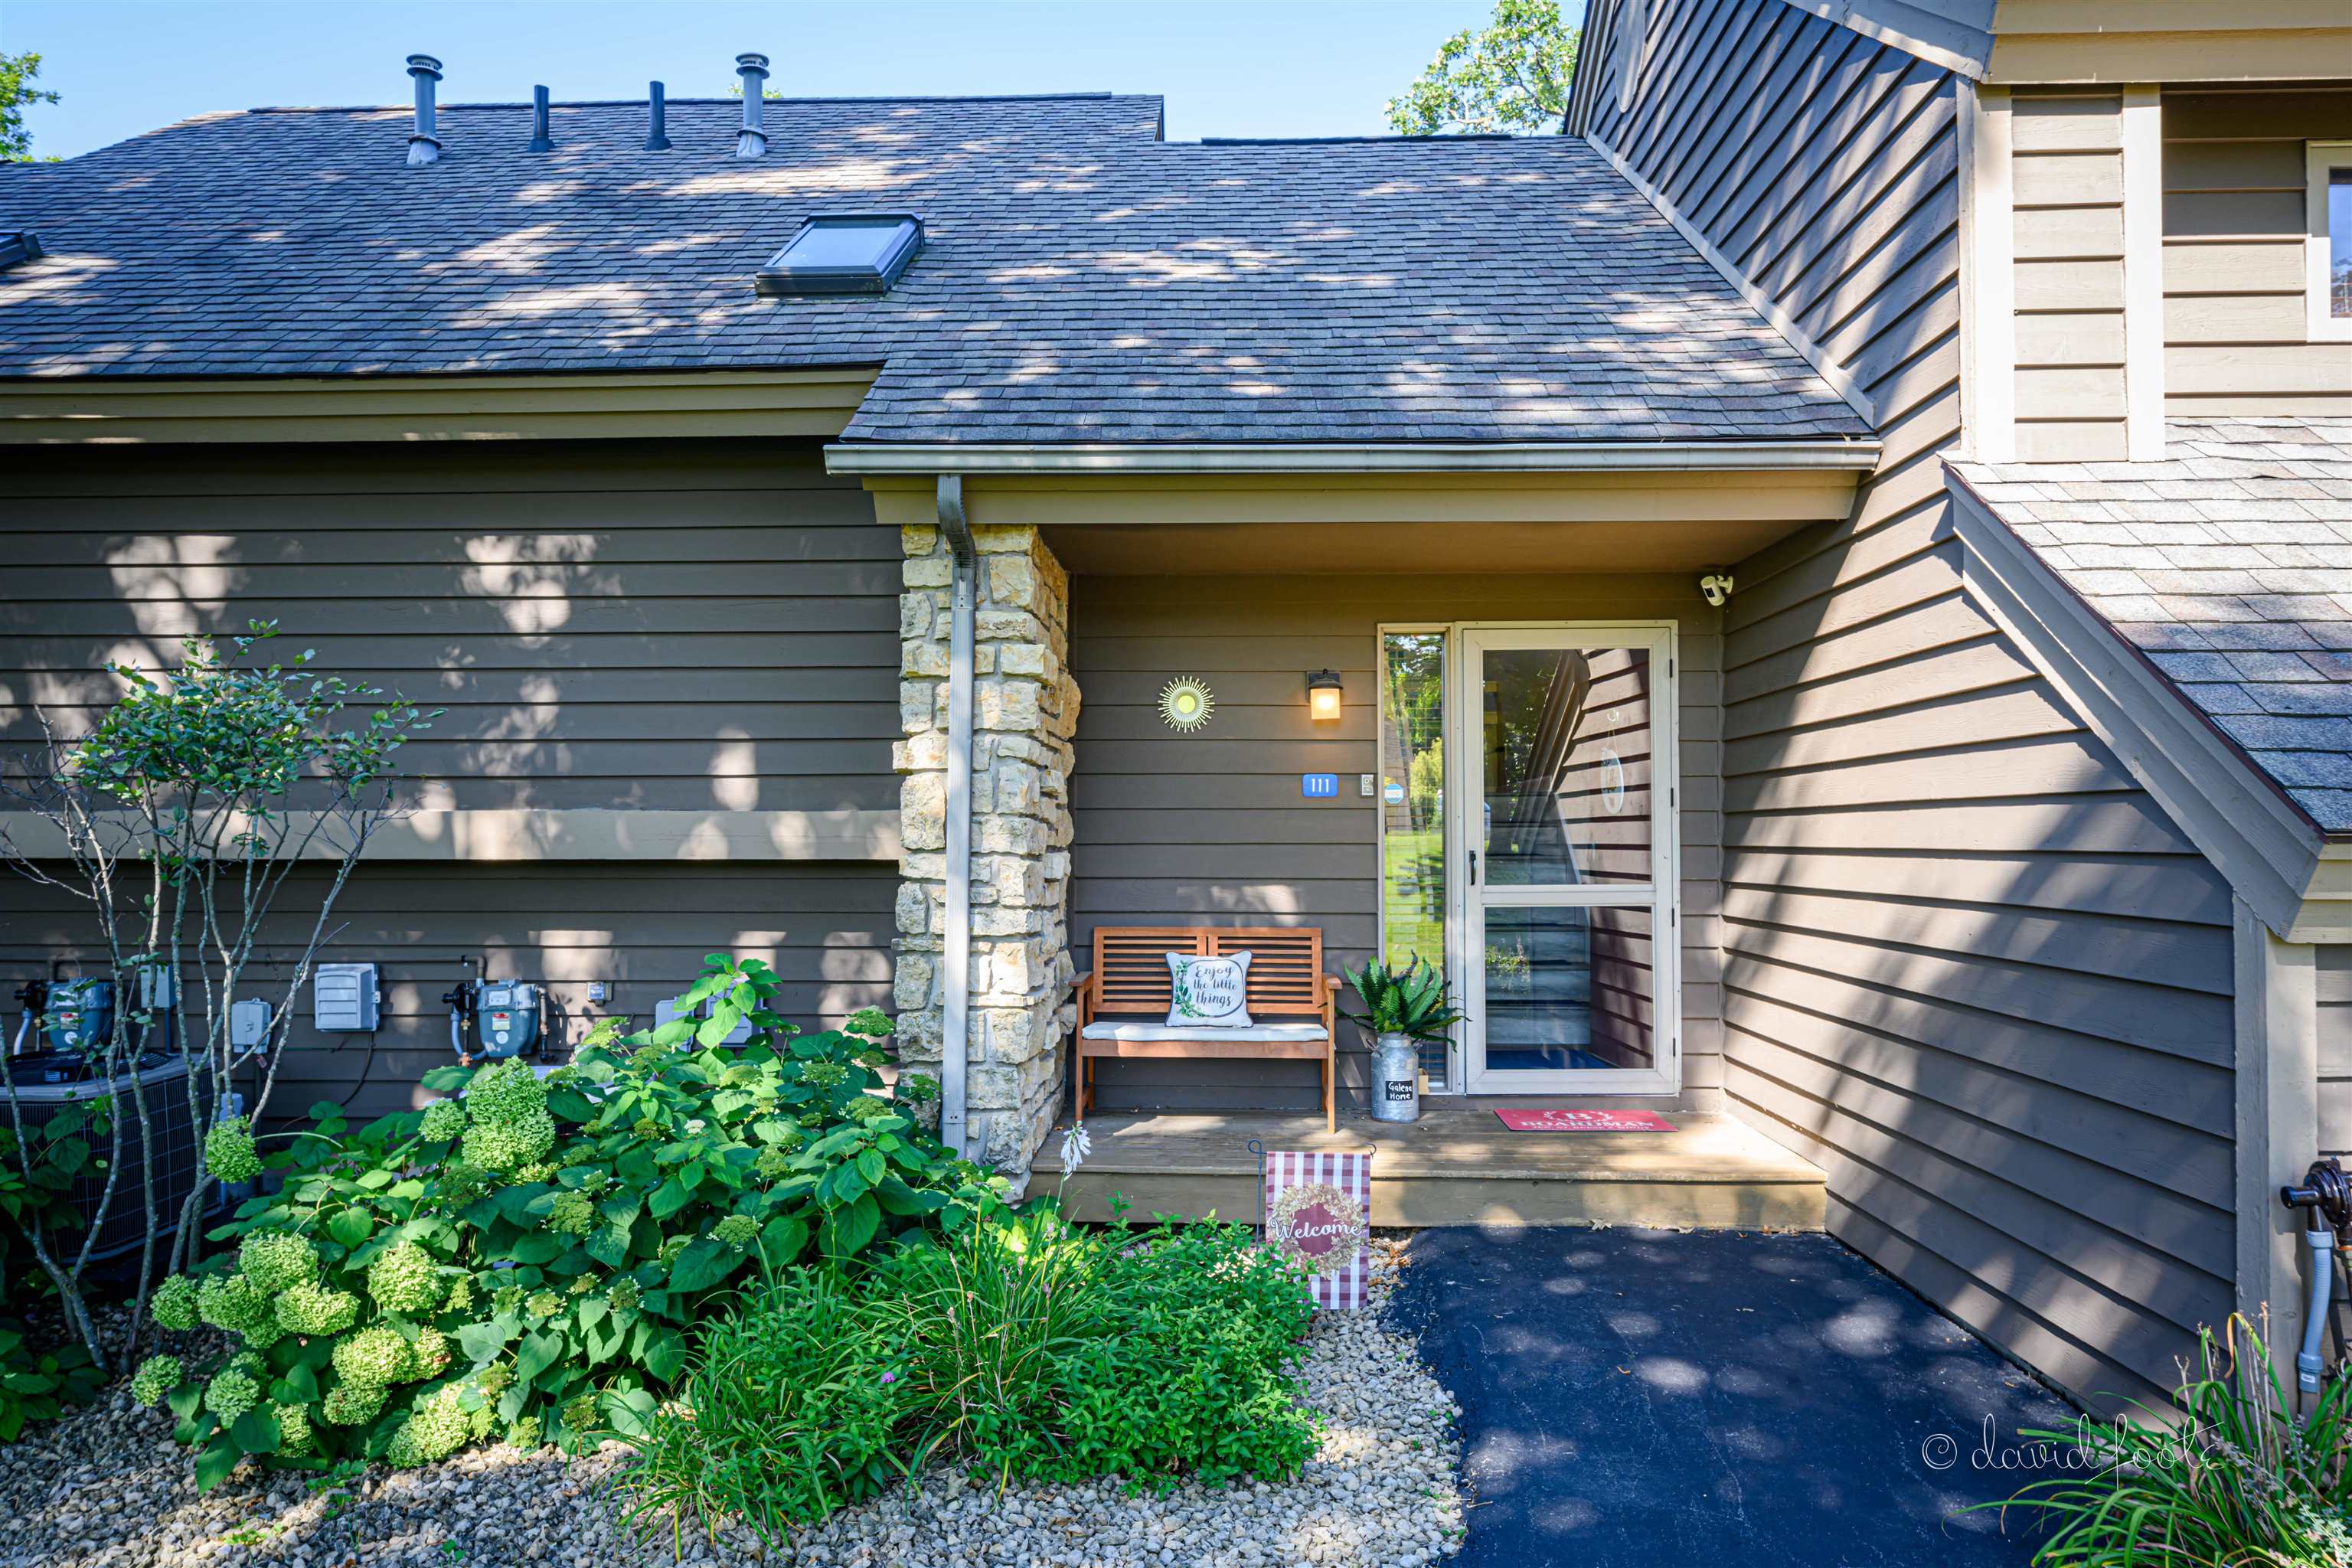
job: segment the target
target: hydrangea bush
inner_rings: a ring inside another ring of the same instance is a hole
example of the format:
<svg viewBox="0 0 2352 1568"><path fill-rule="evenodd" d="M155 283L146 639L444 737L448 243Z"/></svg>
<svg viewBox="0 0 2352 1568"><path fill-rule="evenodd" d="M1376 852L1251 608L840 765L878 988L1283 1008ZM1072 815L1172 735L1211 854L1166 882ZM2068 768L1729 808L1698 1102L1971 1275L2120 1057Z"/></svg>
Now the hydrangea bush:
<svg viewBox="0 0 2352 1568"><path fill-rule="evenodd" d="M236 1246L199 1278L170 1279L153 1296L153 1315L167 1329L209 1325L235 1336L235 1353L207 1368L157 1355L139 1370L133 1392L169 1402L207 1487L248 1456L302 1468L358 1456L416 1465L490 1436L575 1447L606 1431L639 1434L683 1367L697 1317L755 1263L772 1272L813 1258L849 1262L893 1237L962 1227L1003 1206L992 1177L950 1154L878 1090L889 1020L868 1008L842 1031L803 1036L768 1008L779 987L767 965L713 955L671 1025L631 1034L601 1025L567 1066L541 1079L524 1061L435 1069L424 1082L456 1097L352 1131L331 1104L313 1108L316 1125L260 1163L285 1176L279 1192L250 1200L213 1237ZM744 1021L753 1032L740 1047L721 1044Z"/></svg>

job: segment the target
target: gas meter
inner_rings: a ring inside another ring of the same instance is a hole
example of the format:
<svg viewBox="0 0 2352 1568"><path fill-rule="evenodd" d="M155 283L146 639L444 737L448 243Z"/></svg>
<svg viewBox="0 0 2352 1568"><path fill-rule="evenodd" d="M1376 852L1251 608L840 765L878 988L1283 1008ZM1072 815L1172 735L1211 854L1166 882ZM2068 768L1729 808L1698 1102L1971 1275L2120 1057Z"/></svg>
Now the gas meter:
<svg viewBox="0 0 2352 1568"><path fill-rule="evenodd" d="M111 1029L115 991L111 981L88 977L51 982L47 987L44 1020L48 1048L61 1055L93 1056L104 1054Z"/></svg>
<svg viewBox="0 0 2352 1568"><path fill-rule="evenodd" d="M496 1059L539 1052L545 1037L545 995L542 986L524 980L491 981L478 975L479 959L468 960L478 970L478 977L465 982L442 997L449 1008L452 1047L462 1060Z"/></svg>

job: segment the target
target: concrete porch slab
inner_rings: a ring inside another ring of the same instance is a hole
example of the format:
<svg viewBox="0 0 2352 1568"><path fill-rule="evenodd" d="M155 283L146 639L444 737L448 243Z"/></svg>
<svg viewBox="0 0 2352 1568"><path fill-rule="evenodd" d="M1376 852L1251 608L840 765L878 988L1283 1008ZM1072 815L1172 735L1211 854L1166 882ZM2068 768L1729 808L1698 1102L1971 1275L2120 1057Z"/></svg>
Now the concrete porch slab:
<svg viewBox="0 0 2352 1568"><path fill-rule="evenodd" d="M1113 1193L1125 1196L1139 1219L1161 1214L1256 1220L1261 1164L1252 1141L1267 1150L1372 1149L1372 1224L1384 1226L1639 1225L1682 1228L1820 1230L1824 1219L1824 1177L1819 1170L1730 1117L1671 1114L1672 1133L1514 1133L1491 1112L1494 1105L1542 1105L1533 1098L1426 1103L1420 1121L1402 1125L1343 1115L1336 1133L1326 1133L1320 1117L1267 1113L1097 1113L1087 1121L1094 1153L1062 1187L1066 1213L1082 1220L1107 1220ZM1051 1191L1061 1180L1059 1129L1038 1158L1030 1191Z"/></svg>

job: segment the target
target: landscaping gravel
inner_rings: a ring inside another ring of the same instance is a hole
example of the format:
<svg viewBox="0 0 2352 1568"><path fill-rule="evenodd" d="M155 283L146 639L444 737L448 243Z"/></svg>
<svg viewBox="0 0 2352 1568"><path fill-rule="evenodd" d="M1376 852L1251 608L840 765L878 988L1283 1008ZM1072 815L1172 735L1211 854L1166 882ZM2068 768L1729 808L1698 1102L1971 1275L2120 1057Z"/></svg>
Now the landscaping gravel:
<svg viewBox="0 0 2352 1568"><path fill-rule="evenodd" d="M406 1471L352 1468L338 1476L243 1473L209 1495L196 1494L186 1454L170 1441L170 1415L133 1406L122 1392L0 1448L0 1568L233 1568L247 1563L304 1567L602 1568L602 1564L822 1565L825 1568L1421 1568L1458 1550L1462 1533L1454 1400L1420 1363L1413 1339L1383 1329L1378 1313L1404 1261L1401 1240L1374 1242L1373 1312L1318 1315L1301 1381L1327 1426L1318 1453L1297 1482L1129 1495L1115 1483L993 1489L940 1470L800 1534L789 1554L762 1553L747 1533L687 1534L677 1552L667 1531L647 1540L621 1525L606 1488L625 1451L615 1446L582 1459L502 1447L468 1450L438 1466Z"/></svg>

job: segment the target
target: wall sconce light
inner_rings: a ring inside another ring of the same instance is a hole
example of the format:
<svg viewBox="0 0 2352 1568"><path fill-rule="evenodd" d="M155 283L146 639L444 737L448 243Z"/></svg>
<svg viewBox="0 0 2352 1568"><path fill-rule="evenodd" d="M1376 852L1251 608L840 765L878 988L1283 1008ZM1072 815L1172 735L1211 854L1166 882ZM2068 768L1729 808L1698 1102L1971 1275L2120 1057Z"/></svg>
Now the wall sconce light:
<svg viewBox="0 0 2352 1568"><path fill-rule="evenodd" d="M1341 678L1335 670L1324 669L1307 674L1307 684L1311 721L1319 723L1336 721L1341 718L1343 689Z"/></svg>

